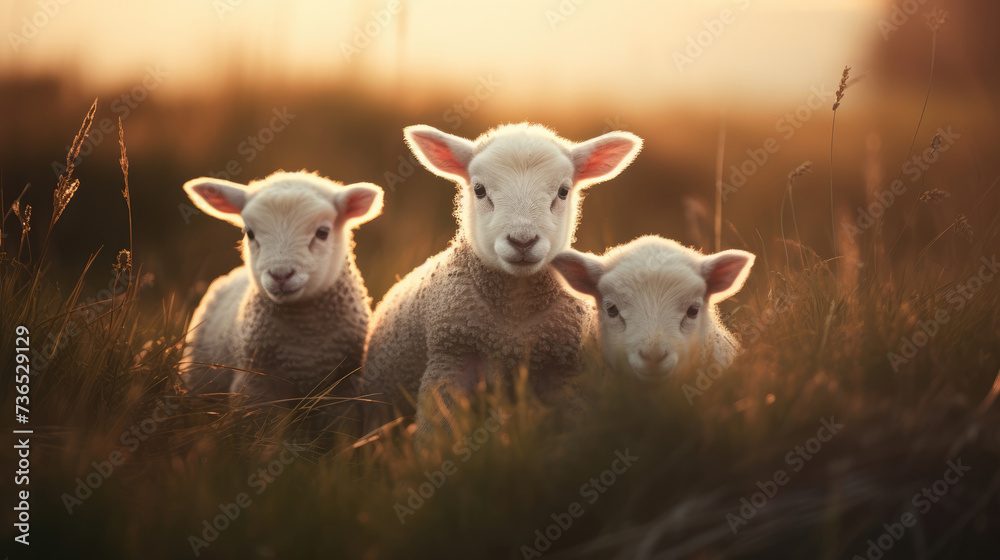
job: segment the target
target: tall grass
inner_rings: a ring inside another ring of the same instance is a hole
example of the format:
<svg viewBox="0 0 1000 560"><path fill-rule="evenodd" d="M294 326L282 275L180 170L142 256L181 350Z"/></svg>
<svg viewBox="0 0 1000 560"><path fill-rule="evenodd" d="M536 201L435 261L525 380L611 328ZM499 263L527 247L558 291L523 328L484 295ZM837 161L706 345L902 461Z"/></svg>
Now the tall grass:
<svg viewBox="0 0 1000 560"><path fill-rule="evenodd" d="M449 439L418 453L405 421L352 444L309 429L308 410L274 411L231 406L223 399L188 396L176 386L176 371L190 309L171 296L162 301L146 298L141 265L94 254L68 290L48 278L43 262L50 235L72 235L54 227L78 183L68 174L56 187L57 210L33 262L12 251L0 260L0 356L12 364L14 326L30 327L32 347L32 549L49 557L146 558L206 558L536 558L527 546L549 558L865 557L867 545L911 507L912 496L941 478L950 460L972 467L893 547L892 557L972 558L998 551L1000 524L1000 412L995 404L1000 388L1000 277L982 282L959 309L955 297L999 250L1000 218L978 223L970 244L933 253L939 267L887 260L880 265L908 278L909 289L876 280L877 270L861 268L862 282L843 284L824 257L803 243L794 205L795 240L781 238L785 262L770 259L764 234L740 236L759 257L748 284L726 307L728 323L742 338L746 353L722 376L696 369L656 387L620 375L596 378L589 397L594 411L570 429L558 425L552 412L534 401L524 381L514 395L483 393L457 414L459 447ZM729 520L781 469L790 479L733 533ZM788 459L831 419L844 427L796 469ZM83 499L75 492L118 451L125 459ZM243 495L251 501L211 539L205 528ZM638 458L611 482L600 482L618 452ZM803 226L826 231L824 211L799 208ZM87 298L84 277L106 279L118 289ZM891 358L921 331L927 340L902 363ZM124 132L119 130L126 210L131 217ZM13 380L8 376L1 390L4 410L13 410ZM483 430L498 409L510 416L497 431ZM999 207L1000 196L989 188L978 204ZM584 514L557 528L576 502ZM127 434L152 426L133 449ZM792 183L805 169L790 174L785 194L792 204ZM944 308L950 320L925 327ZM163 420L154 421L163 402L172 410ZM800 251L796 264L787 257L789 244ZM858 261L871 263L873 244Z"/></svg>
<svg viewBox="0 0 1000 560"><path fill-rule="evenodd" d="M830 200L831 230L832 234L831 243L835 258L837 255L837 233L834 198L834 177L835 171L834 158L834 154L837 112L840 107L848 85L849 76L851 68L845 65L836 95L836 100L832 108L833 116L831 122L830 163Z"/></svg>

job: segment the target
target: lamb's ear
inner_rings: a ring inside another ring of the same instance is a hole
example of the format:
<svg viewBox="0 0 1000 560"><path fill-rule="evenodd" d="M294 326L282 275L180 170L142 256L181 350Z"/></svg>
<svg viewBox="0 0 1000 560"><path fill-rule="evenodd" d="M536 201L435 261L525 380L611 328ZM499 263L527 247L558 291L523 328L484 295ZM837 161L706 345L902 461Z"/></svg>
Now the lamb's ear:
<svg viewBox="0 0 1000 560"><path fill-rule="evenodd" d="M551 262L553 267L566 281L573 289L584 294L599 297L598 284L604 272L604 266L599 257L570 249L558 254Z"/></svg>
<svg viewBox="0 0 1000 560"><path fill-rule="evenodd" d="M244 225L241 213L247 201L246 187L237 183L209 177L203 177L186 182L183 187L191 199L199 209L212 216L240 227Z"/></svg>
<svg viewBox="0 0 1000 560"><path fill-rule="evenodd" d="M641 149L643 141L638 136L627 132L615 131L603 135L574 146L571 151L571 159L575 169L574 182L590 184L601 182L615 177L633 161Z"/></svg>
<svg viewBox="0 0 1000 560"><path fill-rule="evenodd" d="M741 289L755 260L755 255L746 251L736 250L727 250L705 257L702 263L702 274L706 281L708 294L712 301L721 301L733 295Z"/></svg>
<svg viewBox="0 0 1000 560"><path fill-rule="evenodd" d="M437 175L457 182L461 181L468 184L469 180L468 166L473 156L473 142L461 137L449 134L427 125L415 125L404 128L404 136L408 145L419 160L426 168Z"/></svg>
<svg viewBox="0 0 1000 560"><path fill-rule="evenodd" d="M383 207L383 191L379 186L369 183L358 183L346 186L335 195L334 204L338 213L338 222L345 223L351 228L356 227L375 218L380 215Z"/></svg>

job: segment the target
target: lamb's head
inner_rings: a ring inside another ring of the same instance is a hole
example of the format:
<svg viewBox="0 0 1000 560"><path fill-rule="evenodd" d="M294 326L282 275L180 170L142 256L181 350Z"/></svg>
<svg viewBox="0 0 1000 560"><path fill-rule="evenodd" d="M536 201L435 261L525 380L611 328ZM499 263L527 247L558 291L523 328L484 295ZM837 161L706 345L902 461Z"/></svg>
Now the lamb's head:
<svg viewBox="0 0 1000 560"><path fill-rule="evenodd" d="M620 371L631 371L641 379L654 380L666 378L678 366L701 358L712 329L722 328L714 305L741 290L755 258L753 254L737 250L727 250L708 256L659 237L647 236L609 250L603 257L571 250L561 253L551 263L573 289L597 298L599 335L606 360Z"/></svg>
<svg viewBox="0 0 1000 560"><path fill-rule="evenodd" d="M277 172L262 180L253 182L246 186L214 178L199 178L185 183L184 189L199 208L210 215L241 227L245 235L242 245L242 254L259 289L274 301L281 303L308 299L332 286L340 277L352 248L352 229L381 213L383 192L377 185L361 183L344 186L314 174L302 172Z"/></svg>
<svg viewBox="0 0 1000 560"><path fill-rule="evenodd" d="M543 126L523 123L498 127L472 141L421 124L405 128L405 139L422 164L435 174L455 181L459 187L457 216L460 222L460 235L469 242L479 258L492 267L519 276L531 275L545 267L555 255L569 247L576 227L581 194L587 186L613 178L629 165L641 148L642 140L628 132L612 132L582 143L571 143Z"/></svg>

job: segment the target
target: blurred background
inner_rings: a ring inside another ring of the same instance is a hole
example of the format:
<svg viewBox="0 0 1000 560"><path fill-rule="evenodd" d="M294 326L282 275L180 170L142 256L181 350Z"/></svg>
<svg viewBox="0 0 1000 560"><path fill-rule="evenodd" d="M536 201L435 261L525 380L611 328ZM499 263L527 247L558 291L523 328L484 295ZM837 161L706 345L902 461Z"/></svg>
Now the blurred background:
<svg viewBox="0 0 1000 560"><path fill-rule="evenodd" d="M810 160L812 173L796 179L794 199L803 243L832 256L829 205L832 107L844 67L851 66L847 90L837 114L832 171L837 219L856 225L859 213L901 174L908 190L886 214L886 229L893 239L912 206L912 227L895 257L905 259L963 214L974 230L998 211L979 204L1000 172L996 158L1000 81L996 28L1000 6L993 0L622 0L469 0L364 0L343 2L238 0L7 0L0 9L0 177L4 206L4 250L16 251L20 227L6 209L17 196L33 207L33 227L22 252L37 251L50 214L52 191L73 137L94 97L100 98L94 125L77 165L81 187L58 224L49 254L56 273L75 280L90 255L100 250L94 269L107 271L129 238L117 139L117 120L122 120L130 164L135 262L151 275L148 292L196 301L210 280L239 264L237 229L196 212L180 188L186 180L208 174L244 183L280 170L308 169L342 182L373 181L387 190L384 215L357 232L359 265L376 302L398 278L444 247L454 233L453 186L418 167L404 145L401 129L420 122L471 138L502 122L541 122L576 142L613 130L630 130L647 141L637 161L616 180L594 187L585 202L576 248L596 252L650 232L713 250L717 162L723 140L722 248L772 244L779 234L779 214L789 172ZM911 141L914 155L923 153L939 130L947 133L933 163L917 162L901 172ZM938 35L931 80L933 34L925 19L937 7L949 13ZM934 187L951 193L940 205L915 206L918 194ZM935 246L948 252L964 243L953 235ZM107 275L91 273L92 291L104 286ZM927 94L930 99L919 130L918 121Z"/></svg>

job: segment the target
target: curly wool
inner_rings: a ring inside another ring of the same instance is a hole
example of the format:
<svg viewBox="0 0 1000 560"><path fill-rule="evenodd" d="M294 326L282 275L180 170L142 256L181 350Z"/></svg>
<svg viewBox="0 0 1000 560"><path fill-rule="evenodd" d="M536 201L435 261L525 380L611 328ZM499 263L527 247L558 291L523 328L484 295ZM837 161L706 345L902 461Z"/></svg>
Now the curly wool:
<svg viewBox="0 0 1000 560"><path fill-rule="evenodd" d="M719 317L716 304L709 306L711 321L708 339L701 355L702 362L715 362L727 368L731 366L741 351L741 347L736 337L728 330Z"/></svg>
<svg viewBox="0 0 1000 560"><path fill-rule="evenodd" d="M254 397L285 398L303 397L321 384L328 385L360 369L371 308L371 300L353 258L349 252L347 263L339 279L331 288L310 300L279 304L259 292L249 279L246 265L213 282L192 322L185 361L219 364L262 374L258 375L215 368L195 367L184 373L190 377L187 385L203 390L240 392Z"/></svg>
<svg viewBox="0 0 1000 560"><path fill-rule="evenodd" d="M431 258L395 285L376 308L367 344L363 382L364 391L388 402L404 413L413 411L410 399L415 400L422 382L432 384L443 380L429 364L429 359L441 360L443 356L464 367L461 388L469 391L479 383L477 365L485 366L487 384L507 386L522 364L527 364L534 390L543 398L560 393L581 370L580 348L589 331L590 305L563 287L549 268L529 277L517 277L489 267L480 260L465 239L459 238L445 251Z"/></svg>

